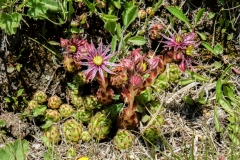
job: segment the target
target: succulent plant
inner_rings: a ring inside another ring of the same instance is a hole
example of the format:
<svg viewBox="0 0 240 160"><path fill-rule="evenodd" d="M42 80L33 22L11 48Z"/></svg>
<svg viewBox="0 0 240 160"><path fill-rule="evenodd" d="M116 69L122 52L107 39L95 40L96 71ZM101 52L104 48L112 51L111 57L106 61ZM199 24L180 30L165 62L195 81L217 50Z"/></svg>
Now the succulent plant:
<svg viewBox="0 0 240 160"><path fill-rule="evenodd" d="M74 75L73 79L73 83L77 85L79 87L83 86L83 85L88 83L87 79L86 81L86 76L83 71L82 71L78 72L78 73Z"/></svg>
<svg viewBox="0 0 240 160"><path fill-rule="evenodd" d="M35 97L33 99L39 103L37 104L42 104L47 101L47 96L45 92L41 91L37 91L34 95L33 97Z"/></svg>
<svg viewBox="0 0 240 160"><path fill-rule="evenodd" d="M36 100L32 100L28 102L28 109L32 110L33 109L39 106L38 102Z"/></svg>
<svg viewBox="0 0 240 160"><path fill-rule="evenodd" d="M96 94L97 96L97 100L99 103L99 104L103 105L107 105L111 103L113 100L114 95L114 91L109 87L108 87L105 89L104 89L100 87L97 92Z"/></svg>
<svg viewBox="0 0 240 160"><path fill-rule="evenodd" d="M47 128L43 134L47 139L48 137L48 139L50 142L55 144L59 142L60 140L60 133L59 129L57 125L52 125L51 127Z"/></svg>
<svg viewBox="0 0 240 160"><path fill-rule="evenodd" d="M139 11L138 9L138 17L141 21L142 20L146 18L146 14L147 14L145 10L140 9Z"/></svg>
<svg viewBox="0 0 240 160"><path fill-rule="evenodd" d="M160 130L158 128L151 125L151 126L148 127L144 132L144 138L146 138L146 140L152 142L150 143L156 144L156 143L159 138Z"/></svg>
<svg viewBox="0 0 240 160"><path fill-rule="evenodd" d="M166 32L165 31L165 27L161 24L155 24L152 26L151 27L149 31L149 35L151 39L156 40L160 39L162 37L161 34L162 33Z"/></svg>
<svg viewBox="0 0 240 160"><path fill-rule="evenodd" d="M51 109L56 109L60 107L58 106L60 106L62 102L60 98L61 97L59 97L55 95L53 96L51 96L48 100L48 107L53 108Z"/></svg>
<svg viewBox="0 0 240 160"><path fill-rule="evenodd" d="M153 16L155 13L151 11L153 11L153 8L151 7L147 7L146 9L146 13L149 15Z"/></svg>
<svg viewBox="0 0 240 160"><path fill-rule="evenodd" d="M85 100L80 96L78 95L72 95L70 96L71 102L74 106L74 107L79 108L83 107L84 103L83 101Z"/></svg>
<svg viewBox="0 0 240 160"><path fill-rule="evenodd" d="M63 61L63 66L66 71L71 73L75 71L76 71L77 67L76 69L75 63L72 57L73 56L65 55Z"/></svg>
<svg viewBox="0 0 240 160"><path fill-rule="evenodd" d="M96 113L94 117L92 117L90 122L88 126L89 133L93 136L92 137L96 138L98 140L104 139L110 131L111 126L112 122L110 118L109 120L108 117L104 114L100 112Z"/></svg>
<svg viewBox="0 0 240 160"><path fill-rule="evenodd" d="M75 120L74 119L70 119L68 120L64 123L63 124L63 131L67 141L76 142L78 142L81 138L81 134L83 130L83 125Z"/></svg>
<svg viewBox="0 0 240 160"><path fill-rule="evenodd" d="M161 106L161 102L157 101L151 101L146 105L147 107L149 112L152 114L156 113L159 107L161 107L160 112L161 111L165 108L162 106Z"/></svg>
<svg viewBox="0 0 240 160"><path fill-rule="evenodd" d="M160 129L165 122L163 116L159 114L160 115L157 115L151 125L152 125Z"/></svg>
<svg viewBox="0 0 240 160"><path fill-rule="evenodd" d="M84 99L84 103L83 101L84 105L84 108L87 110L92 111L94 109L99 107L99 105L98 105L96 96L90 95L86 96Z"/></svg>
<svg viewBox="0 0 240 160"><path fill-rule="evenodd" d="M127 70L124 68L120 66L118 67L116 67L113 71L115 74L110 75L110 81L111 85L115 87L116 88L121 89L123 85L126 85L127 83L128 78L127 75Z"/></svg>
<svg viewBox="0 0 240 160"><path fill-rule="evenodd" d="M152 91L151 87L148 87L138 95L134 98L138 101L138 102L140 105L144 105L148 103L150 101L154 99L152 92Z"/></svg>
<svg viewBox="0 0 240 160"><path fill-rule="evenodd" d="M78 109L73 115L75 119L83 123L89 123L91 119L92 115L92 111L86 110L83 108Z"/></svg>
<svg viewBox="0 0 240 160"><path fill-rule="evenodd" d="M59 109L59 111L61 114L61 116L65 118L71 116L73 112L73 109L71 105L67 104L62 104Z"/></svg>
<svg viewBox="0 0 240 160"><path fill-rule="evenodd" d="M165 70L169 72L169 82L177 82L182 73L180 69L176 64L172 63L169 65L169 68Z"/></svg>
<svg viewBox="0 0 240 160"><path fill-rule="evenodd" d="M157 77L157 78L154 83L155 84L150 85L152 86L153 89L154 87L155 92L160 93L164 90L169 86L168 81L167 73L165 72L163 73Z"/></svg>
<svg viewBox="0 0 240 160"><path fill-rule="evenodd" d="M88 131L84 131L81 133L81 137L84 142L88 142L91 138L91 136L89 132Z"/></svg>
<svg viewBox="0 0 240 160"><path fill-rule="evenodd" d="M119 129L114 137L113 142L116 148L116 149L121 150L126 149L134 145L135 139L135 137L129 130Z"/></svg>
<svg viewBox="0 0 240 160"><path fill-rule="evenodd" d="M75 158L77 154L76 153L76 149L74 148L69 148L67 152L67 158L70 159L74 159Z"/></svg>
<svg viewBox="0 0 240 160"><path fill-rule="evenodd" d="M46 112L45 116L46 120L51 120L55 122L57 122L61 119L61 115L60 114L57 110L47 109Z"/></svg>

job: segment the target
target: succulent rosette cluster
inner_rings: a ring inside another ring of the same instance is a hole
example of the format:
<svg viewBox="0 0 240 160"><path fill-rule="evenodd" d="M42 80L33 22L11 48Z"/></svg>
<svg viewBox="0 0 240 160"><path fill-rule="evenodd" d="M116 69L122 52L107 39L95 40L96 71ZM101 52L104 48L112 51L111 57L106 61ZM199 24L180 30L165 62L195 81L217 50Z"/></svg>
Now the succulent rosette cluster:
<svg viewBox="0 0 240 160"><path fill-rule="evenodd" d="M46 111L45 118L46 116L46 120L50 120L54 122L56 122L60 121L61 117L61 114L56 110L51 109L47 109Z"/></svg>
<svg viewBox="0 0 240 160"><path fill-rule="evenodd" d="M116 149L121 150L129 148L133 146L135 142L135 136L130 132L132 131L121 129L119 129L114 137L113 142L116 148Z"/></svg>
<svg viewBox="0 0 240 160"><path fill-rule="evenodd" d="M141 54L140 49L140 48L132 51L127 57L122 60L123 71L121 72L126 72L128 77L126 85L122 86L122 95L124 100L127 105L123 110L121 114L118 119L118 124L119 128L132 129L137 127L139 123L139 118L136 112L137 107L138 103L135 99L135 98L140 92L144 90L151 85L151 83L155 80L159 73L160 73L164 70L164 66L160 60L160 58L156 56L151 56L150 58L145 54ZM111 81L114 82L114 80Z"/></svg>
<svg viewBox="0 0 240 160"><path fill-rule="evenodd" d="M194 60L194 56L196 56L197 55L194 49L200 45L200 43L197 43L195 40L197 36L197 33L193 32L189 33L182 33L181 29L179 29L179 32L175 34L174 34L169 31L168 32L170 37L166 36L168 35L161 34L166 40L161 43L165 43L164 47L167 48L168 52L172 55L172 59L176 62L177 62L180 69L184 72L185 72L186 68L192 66L192 63L196 63Z"/></svg>
<svg viewBox="0 0 240 160"><path fill-rule="evenodd" d="M51 143L57 144L60 140L60 133L59 129L57 125L52 125L52 126L46 129L45 130L43 134L43 136L45 136L49 141Z"/></svg>
<svg viewBox="0 0 240 160"><path fill-rule="evenodd" d="M48 107L54 109L55 109L59 108L62 103L61 99L59 99L61 98L56 95L53 96L51 96L48 100Z"/></svg>
<svg viewBox="0 0 240 160"><path fill-rule="evenodd" d="M59 109L59 111L62 117L67 118L65 117L70 117L72 115L73 111L73 107L71 105L67 104L62 104Z"/></svg>
<svg viewBox="0 0 240 160"><path fill-rule="evenodd" d="M37 101L38 104L42 104L47 101L47 96L45 92L42 91L38 91L34 94L33 99L33 100Z"/></svg>
<svg viewBox="0 0 240 160"><path fill-rule="evenodd" d="M92 137L96 138L98 140L104 139L110 131L110 130L112 123L111 119L110 119L104 114L100 112L96 113L94 117L92 117L90 122L88 126L88 130Z"/></svg>
<svg viewBox="0 0 240 160"><path fill-rule="evenodd" d="M66 121L63 125L63 130L66 140L72 142L76 142L76 143L81 139L81 135L83 130L83 125L75 120L74 119L70 119Z"/></svg>
<svg viewBox="0 0 240 160"><path fill-rule="evenodd" d="M35 108L37 108L45 102L47 101L47 96L45 92L41 91L36 91L33 97L33 99L28 102L28 109L31 110Z"/></svg>

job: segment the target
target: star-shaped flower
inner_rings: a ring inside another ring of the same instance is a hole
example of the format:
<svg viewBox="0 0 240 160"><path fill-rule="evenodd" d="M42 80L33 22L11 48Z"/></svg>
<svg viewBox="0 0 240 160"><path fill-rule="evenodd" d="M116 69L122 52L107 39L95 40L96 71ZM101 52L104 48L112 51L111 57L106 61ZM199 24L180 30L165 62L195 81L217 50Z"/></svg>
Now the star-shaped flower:
<svg viewBox="0 0 240 160"><path fill-rule="evenodd" d="M111 67L120 66L117 64L109 62L109 59L115 55L116 53L107 54L109 51L110 45L107 47L105 51L103 51L103 48L102 41L101 41L98 49L96 49L93 43L94 42L91 42L90 47L86 47L87 51L88 54L82 58L84 59L82 60L86 60L86 62L82 61L81 64L82 65L88 66L88 69L84 72L86 75L86 79L92 81L98 74L103 81L104 79L104 72L110 73L111 74L115 74L107 67Z"/></svg>

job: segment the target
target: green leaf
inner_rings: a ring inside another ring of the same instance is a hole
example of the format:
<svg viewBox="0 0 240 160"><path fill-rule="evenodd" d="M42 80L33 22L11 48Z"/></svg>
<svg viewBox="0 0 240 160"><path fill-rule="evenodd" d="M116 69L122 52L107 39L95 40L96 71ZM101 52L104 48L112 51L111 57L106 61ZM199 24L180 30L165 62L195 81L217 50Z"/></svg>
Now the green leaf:
<svg viewBox="0 0 240 160"><path fill-rule="evenodd" d="M6 124L5 120L1 119L0 120L0 128L7 126L6 125Z"/></svg>
<svg viewBox="0 0 240 160"><path fill-rule="evenodd" d="M175 25L173 17L170 15L169 16L169 20L172 27L173 29L174 27L174 23Z"/></svg>
<svg viewBox="0 0 240 160"><path fill-rule="evenodd" d="M217 61L215 61L214 64L215 69L218 69L222 67L222 63L221 63Z"/></svg>
<svg viewBox="0 0 240 160"><path fill-rule="evenodd" d="M104 21L108 21L109 20L115 22L118 20L118 17L114 15L107 14L103 14L101 17Z"/></svg>
<svg viewBox="0 0 240 160"><path fill-rule="evenodd" d="M216 106L214 108L214 118L215 128L217 132L222 132L222 127L220 125L218 118L218 112Z"/></svg>
<svg viewBox="0 0 240 160"><path fill-rule="evenodd" d="M70 27L70 32L73 34L78 34L83 33L83 29L72 27L71 29Z"/></svg>
<svg viewBox="0 0 240 160"><path fill-rule="evenodd" d="M116 28L117 33L117 37L119 41L122 39L122 32L121 28L120 23L117 23Z"/></svg>
<svg viewBox="0 0 240 160"><path fill-rule="evenodd" d="M29 151L29 144L27 140L21 140L19 139L14 142L14 146L16 146L15 149L15 154L16 160L25 160Z"/></svg>
<svg viewBox="0 0 240 160"><path fill-rule="evenodd" d="M48 41L49 44L55 46L60 46L60 43L55 41Z"/></svg>
<svg viewBox="0 0 240 160"><path fill-rule="evenodd" d="M195 79L193 78L189 78L185 79L180 79L178 83L178 85L187 85L195 81Z"/></svg>
<svg viewBox="0 0 240 160"><path fill-rule="evenodd" d="M4 97L4 101L8 103L9 103L13 100L9 97Z"/></svg>
<svg viewBox="0 0 240 160"><path fill-rule="evenodd" d="M218 21L220 28L222 27L224 23L224 19L221 17L219 17Z"/></svg>
<svg viewBox="0 0 240 160"><path fill-rule="evenodd" d="M112 39L111 46L111 51L114 52L116 51L117 43L117 37L115 34ZM112 62L116 62L112 60L115 59L114 58L112 56L111 61ZM117 55L117 54L116 53L116 55ZM113 58L114 59L112 59L112 58Z"/></svg>
<svg viewBox="0 0 240 160"><path fill-rule="evenodd" d="M214 47L214 49L215 53L220 54L224 53L223 52L223 46L222 48L221 44L217 43Z"/></svg>
<svg viewBox="0 0 240 160"><path fill-rule="evenodd" d="M189 104L190 105L194 105L195 104L192 98L189 97L191 96L185 95L187 96L183 96L185 97L183 98L185 103Z"/></svg>
<svg viewBox="0 0 240 160"><path fill-rule="evenodd" d="M16 69L19 73L20 72L22 67L22 64L17 64Z"/></svg>
<svg viewBox="0 0 240 160"><path fill-rule="evenodd" d="M67 84L70 89L73 90L77 90L78 89L78 85L73 84L68 82Z"/></svg>
<svg viewBox="0 0 240 160"><path fill-rule="evenodd" d="M38 0L28 0L27 6L29 7L28 13L27 14L31 17L36 20L38 19L42 19L42 16L46 15L48 8Z"/></svg>
<svg viewBox="0 0 240 160"><path fill-rule="evenodd" d="M52 121L48 120L47 120L45 124L41 126L41 128L46 129L50 127L53 123Z"/></svg>
<svg viewBox="0 0 240 160"><path fill-rule="evenodd" d="M48 140L50 139L45 136L41 136L42 141L46 147L47 146L49 148L51 148L51 142ZM45 158L45 153L44 155L44 160ZM50 160L52 160L51 158Z"/></svg>
<svg viewBox="0 0 240 160"><path fill-rule="evenodd" d="M210 12L208 16L210 20L211 19L214 18L215 14L216 13Z"/></svg>
<svg viewBox="0 0 240 160"><path fill-rule="evenodd" d="M199 10L196 16L195 25L198 23L202 16L205 10L205 8L203 8Z"/></svg>
<svg viewBox="0 0 240 160"><path fill-rule="evenodd" d="M88 6L88 7L93 14L95 11L95 5L89 1L87 0L83 0L83 3Z"/></svg>
<svg viewBox="0 0 240 160"><path fill-rule="evenodd" d="M202 76L194 72L190 72L189 70L186 70L186 73L194 78L198 81L203 82L208 82L209 80L209 78Z"/></svg>
<svg viewBox="0 0 240 160"><path fill-rule="evenodd" d="M22 19L22 17L19 13L15 12L10 15L4 12L3 11L0 15L0 28L1 28L6 31L7 34L11 35L16 33L18 27L19 27L21 19Z"/></svg>
<svg viewBox="0 0 240 160"><path fill-rule="evenodd" d="M125 3L124 7L125 9L123 13L122 12L123 25L125 29L128 28L128 27L136 18L138 14L138 8L135 4L134 6L134 2L127 2L129 3Z"/></svg>
<svg viewBox="0 0 240 160"><path fill-rule="evenodd" d="M214 49L213 49L209 43L202 41L202 45L208 50L216 56L217 56L217 54Z"/></svg>
<svg viewBox="0 0 240 160"><path fill-rule="evenodd" d="M146 41L144 37L139 36L135 36L130 38L129 37L128 42L134 43L132 44L136 45L142 45L146 44Z"/></svg>
<svg viewBox="0 0 240 160"><path fill-rule="evenodd" d="M227 36L227 40L232 40L233 36L233 33L232 33Z"/></svg>
<svg viewBox="0 0 240 160"><path fill-rule="evenodd" d="M41 107L37 107L33 108L32 112L33 110L33 116L36 117L40 115L44 115L45 112L47 108L47 106L43 105L39 106Z"/></svg>
<svg viewBox="0 0 240 160"><path fill-rule="evenodd" d="M147 115L142 116L141 120L143 123L147 123L150 119L150 116L146 114Z"/></svg>
<svg viewBox="0 0 240 160"><path fill-rule="evenodd" d="M17 97L21 96L24 90L25 89L19 89L17 92Z"/></svg>
<svg viewBox="0 0 240 160"><path fill-rule="evenodd" d="M152 89L149 87L148 87L138 95L134 98L138 101L139 105L144 105L151 101L152 100L154 100L152 92Z"/></svg>
<svg viewBox="0 0 240 160"><path fill-rule="evenodd" d="M216 84L216 102L220 102L219 101L222 96L222 79L218 79L217 83Z"/></svg>
<svg viewBox="0 0 240 160"><path fill-rule="evenodd" d="M223 28L221 31L221 33L225 33L226 32L226 28Z"/></svg>
<svg viewBox="0 0 240 160"><path fill-rule="evenodd" d="M240 139L234 134L228 133L229 137L235 145L239 146L240 144Z"/></svg>
<svg viewBox="0 0 240 160"><path fill-rule="evenodd" d="M5 160L10 160L14 160L14 159L13 155L8 153L7 150L3 149L5 148L0 148L0 157ZM12 158L13 159L11 159L11 158Z"/></svg>
<svg viewBox="0 0 240 160"><path fill-rule="evenodd" d="M207 41L207 37L204 33L198 32L197 32L198 34L201 38L201 39L205 41L206 39Z"/></svg>
<svg viewBox="0 0 240 160"><path fill-rule="evenodd" d="M176 17L180 20L186 23L189 29L190 27L191 29L191 24L189 22L187 18L179 8L171 6L167 7L167 10Z"/></svg>
<svg viewBox="0 0 240 160"><path fill-rule="evenodd" d="M230 104L226 99L222 98L220 98L219 101L219 103L224 110L229 114L233 116L234 114L234 110L233 110L231 105Z"/></svg>
<svg viewBox="0 0 240 160"><path fill-rule="evenodd" d="M47 9L53 12L58 12L62 11L60 4L60 1L50 0L40 0L42 1L38 1L45 6L47 8L49 8Z"/></svg>
<svg viewBox="0 0 240 160"><path fill-rule="evenodd" d="M122 8L121 7L121 1L119 0L111 0L111 3L118 9Z"/></svg>
<svg viewBox="0 0 240 160"><path fill-rule="evenodd" d="M237 103L237 100L235 99L234 86L233 88L229 86L231 84L227 85L223 85L223 92L224 96L225 96L231 100L233 102Z"/></svg>
<svg viewBox="0 0 240 160"><path fill-rule="evenodd" d="M233 65L234 64L232 64L228 66L223 72L220 78L223 79L223 78L226 74L231 68Z"/></svg>
<svg viewBox="0 0 240 160"><path fill-rule="evenodd" d="M115 35L116 26L116 22L111 20L107 20L104 26L105 29L110 32L112 36Z"/></svg>

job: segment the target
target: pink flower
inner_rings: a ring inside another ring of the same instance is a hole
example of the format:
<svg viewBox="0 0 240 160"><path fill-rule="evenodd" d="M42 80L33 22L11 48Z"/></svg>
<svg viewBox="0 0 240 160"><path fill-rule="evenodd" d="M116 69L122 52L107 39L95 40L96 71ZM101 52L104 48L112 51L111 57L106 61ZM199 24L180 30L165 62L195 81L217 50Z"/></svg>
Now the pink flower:
<svg viewBox="0 0 240 160"><path fill-rule="evenodd" d="M88 69L84 72L86 75L86 79L91 81L95 78L98 73L103 81L104 79L104 72L107 72L111 74L115 74L109 68L108 70L108 66L112 67L113 66L120 66L117 64L109 62L109 59L115 55L115 53L110 54L106 55L109 51L110 45L107 47L105 51L103 51L102 42L103 41L101 41L97 50L92 42L91 41L90 47L86 47L87 51L88 54L81 59L86 60L86 62L81 62L81 66L82 65L88 66Z"/></svg>
<svg viewBox="0 0 240 160"><path fill-rule="evenodd" d="M164 47L171 48L173 47L175 52L176 51L179 49L186 49L188 45L189 46L194 46L199 45L193 40L196 38L197 34L193 32L187 35L188 34L183 34L181 33L181 29L179 29L179 32L175 35L173 34L169 31L168 30L170 37L165 36L167 35L161 34L166 40L167 38L167 41L163 41L164 45L165 43Z"/></svg>
<svg viewBox="0 0 240 160"><path fill-rule="evenodd" d="M67 52L68 53L76 54L77 53L82 53L86 51L85 47L87 46L85 45L89 45L87 41L84 39L79 40L79 37L74 37L76 38L72 38L69 40L61 38L60 41L61 47L63 47Z"/></svg>

